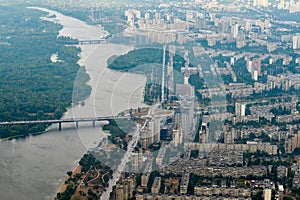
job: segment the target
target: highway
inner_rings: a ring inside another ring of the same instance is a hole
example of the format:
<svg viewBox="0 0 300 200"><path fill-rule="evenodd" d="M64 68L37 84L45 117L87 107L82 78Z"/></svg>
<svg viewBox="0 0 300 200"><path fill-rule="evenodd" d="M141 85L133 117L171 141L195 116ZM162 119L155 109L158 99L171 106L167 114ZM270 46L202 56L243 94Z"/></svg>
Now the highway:
<svg viewBox="0 0 300 200"><path fill-rule="evenodd" d="M114 178L110 179L108 188L106 188L106 192L105 190L100 197L100 200L109 200L110 196L111 191L112 193L113 186L115 186L125 168L126 164L130 161L131 154L136 146L139 140L140 136L140 130L144 128L148 122L149 118L151 119L152 115L153 116L155 109L159 108L160 104L160 103L154 105L149 109L148 114L146 117L146 120L143 126L141 128L141 125L137 124L137 126L136 130L133 135L131 140L128 145L128 148L122 160L121 159L121 163L118 167L114 172L113 177Z"/></svg>
<svg viewBox="0 0 300 200"><path fill-rule="evenodd" d="M110 194L112 191L114 184L115 186L120 177L126 165L130 160L131 153L134 149L134 148L137 144L139 140L140 130L140 125L137 125L137 129L134 133L131 141L129 142L127 151L126 152L122 160L121 159L121 163L115 171L114 170L113 178L109 180L109 185L101 196L100 199L103 200L109 200L110 196Z"/></svg>

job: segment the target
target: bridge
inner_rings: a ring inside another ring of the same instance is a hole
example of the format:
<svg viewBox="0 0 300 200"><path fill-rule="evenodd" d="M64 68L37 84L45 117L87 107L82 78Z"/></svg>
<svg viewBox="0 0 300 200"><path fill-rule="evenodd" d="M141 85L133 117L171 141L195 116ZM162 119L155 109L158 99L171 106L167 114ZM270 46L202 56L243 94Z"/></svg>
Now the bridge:
<svg viewBox="0 0 300 200"><path fill-rule="evenodd" d="M84 45L99 44L103 44L107 43L105 39L99 39L97 40L84 40L72 41L64 43L67 45Z"/></svg>
<svg viewBox="0 0 300 200"><path fill-rule="evenodd" d="M94 127L95 127L95 123L101 121L113 120L114 119L129 120L133 118L129 116L123 116L125 117L119 116L113 116L111 117L104 117L86 118L71 118L52 120L41 120L23 121L14 121L4 122L0 122L0 127L10 126L23 125L28 125L47 124L58 124L59 128L59 130L62 130L62 123L75 123L77 128L79 124L79 122L92 122L93 126Z"/></svg>

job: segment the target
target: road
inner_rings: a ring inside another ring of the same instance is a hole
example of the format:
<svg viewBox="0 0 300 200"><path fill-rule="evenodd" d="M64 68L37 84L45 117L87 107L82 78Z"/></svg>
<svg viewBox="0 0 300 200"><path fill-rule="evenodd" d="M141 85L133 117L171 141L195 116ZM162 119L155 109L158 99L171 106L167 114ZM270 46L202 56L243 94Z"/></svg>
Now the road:
<svg viewBox="0 0 300 200"><path fill-rule="evenodd" d="M110 179L108 188L106 188L106 192L105 190L100 197L100 200L109 200L110 196L111 191L112 193L113 186L115 186L125 168L126 164L130 161L131 153L133 151L137 144L139 140L140 136L140 130L144 128L148 122L149 118L151 119L152 115L153 116L155 109L159 108L160 104L160 103L154 105L149 109L148 114L146 117L147 118L143 126L141 128L141 125L137 124L137 126L136 130L133 135L131 140L128 145L128 148L122 160L121 159L121 163L118 167L114 172L113 177L114 178Z"/></svg>
<svg viewBox="0 0 300 200"><path fill-rule="evenodd" d="M131 153L134 149L138 142L140 134L140 129L141 129L140 125L137 125L137 129L134 133L132 139L129 143L128 146L128 148L122 160L121 159L121 163L118 167L114 172L113 177L114 178L110 179L108 188L106 188L106 191L101 195L100 199L103 200L109 200L110 194L112 191L114 184L115 186L120 177L126 165L129 161L130 159Z"/></svg>

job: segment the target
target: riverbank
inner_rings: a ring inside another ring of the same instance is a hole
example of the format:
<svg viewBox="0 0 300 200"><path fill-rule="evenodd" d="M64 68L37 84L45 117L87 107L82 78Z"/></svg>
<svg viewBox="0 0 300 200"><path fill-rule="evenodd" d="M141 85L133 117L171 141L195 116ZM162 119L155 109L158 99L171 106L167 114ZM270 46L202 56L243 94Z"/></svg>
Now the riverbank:
<svg viewBox="0 0 300 200"><path fill-rule="evenodd" d="M21 7L0 7L1 18L0 23L5 24L5 28L1 29L2 40L8 42L10 45L0 45L1 56L0 60L1 66L1 77L0 86L2 89L0 92L1 99L0 104L0 121L47 120L55 119L59 119L71 105L72 101L77 102L88 97L90 94L91 88L86 84L89 78L84 68L78 65L80 49L75 46L64 46L64 43L72 40L68 38L56 38L63 26L44 21L40 19L45 13L37 10L33 10ZM0 136L3 140L17 138L21 136L35 135L43 133L49 125L43 124L0 126ZM72 96L74 81L80 71L81 79L77 81L76 85L79 89L76 96ZM51 62L52 53L57 53L59 58L62 62ZM13 19L16 21L10 21L5 19Z"/></svg>
<svg viewBox="0 0 300 200"><path fill-rule="evenodd" d="M46 200L53 199L65 179L67 171L74 169L78 166L78 160L86 153L88 149L97 146L105 135L97 123L95 128L89 123L80 123L78 130L73 124L65 124L62 131L58 130L57 126L50 126L46 132L48 133L35 136L30 136L24 139L5 141L1 142L0 149L0 177L1 181L0 186L0 199L19 199L20 196L25 199L35 199ZM86 67L86 71L90 77L88 83L92 88L91 94L84 102L85 105L80 107L70 107L64 115L64 117L81 117L110 116L118 113L131 107L142 107L143 97L143 91L146 80L143 76L139 75L119 73L107 69L107 59L114 55L120 55L125 53L132 49L131 47L113 44L105 44L101 45L85 45L81 47L80 59L79 64ZM80 31L80 24L69 17L63 17L62 19L66 20L64 24L70 34L78 35L78 30L83 38L87 34L94 35L99 35L99 32L94 33L90 33L93 29L88 29L83 25Z"/></svg>
<svg viewBox="0 0 300 200"><path fill-rule="evenodd" d="M46 132L48 131L46 130L44 131L43 131L35 133L30 134L25 136L23 135L18 135L5 138L0 138L0 142L5 141L16 139L22 139L26 138L30 136L37 136L45 133Z"/></svg>
<svg viewBox="0 0 300 200"><path fill-rule="evenodd" d="M77 167L73 169L72 174L71 176L67 176L65 181L63 182L61 186L57 191L57 193L64 193L62 192L66 191L68 184L66 184L66 180L75 176L76 174L81 173L82 169L82 166L78 165Z"/></svg>
<svg viewBox="0 0 300 200"><path fill-rule="evenodd" d="M81 58L78 63L81 66L86 67L86 71L90 78L88 84L93 88L90 97L85 100L85 107L74 107L66 112L64 116L65 118L72 117L91 117L90 115L92 112L94 117L99 116L107 116L116 115L125 110L144 106L143 101L143 90L145 86L146 79L143 75L126 74L108 69L107 68L107 62L110 57L117 55L122 55L134 49L128 46L113 44L104 44L100 45L83 45L79 46L81 50L80 56ZM66 36L81 40L86 39L96 39L96 35L92 34L90 38L86 38L86 34L83 35L85 36L74 34L72 29L60 21L62 16L56 12L43 9L41 10L49 12L49 15L56 15L55 22L60 23L65 27L60 32L60 36ZM87 150L96 146L91 146L90 142L86 141L85 133L79 129L77 132ZM63 191L67 187L62 180L62 184L58 191ZM98 133L96 133L93 138L94 141L100 142ZM83 27L90 27L90 25L84 24ZM77 166L72 170L74 171L81 166ZM102 31L101 27L98 31ZM94 27L91 29L95 30Z"/></svg>

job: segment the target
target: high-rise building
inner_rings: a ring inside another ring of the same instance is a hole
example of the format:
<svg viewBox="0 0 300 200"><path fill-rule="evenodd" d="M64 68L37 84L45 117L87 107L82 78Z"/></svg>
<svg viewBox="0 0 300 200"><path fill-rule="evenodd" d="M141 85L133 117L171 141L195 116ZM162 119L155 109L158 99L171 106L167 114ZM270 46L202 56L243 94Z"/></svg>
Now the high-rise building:
<svg viewBox="0 0 300 200"><path fill-rule="evenodd" d="M236 116L242 117L245 116L246 110L246 105L242 103L238 103L238 101L235 105L235 112Z"/></svg>
<svg viewBox="0 0 300 200"><path fill-rule="evenodd" d="M232 34L233 38L237 38L238 36L239 25L238 24L234 24L232 27Z"/></svg>
<svg viewBox="0 0 300 200"><path fill-rule="evenodd" d="M123 185L118 184L116 185L115 194L115 200L124 199L124 189Z"/></svg>
<svg viewBox="0 0 300 200"><path fill-rule="evenodd" d="M247 66L247 71L250 73L252 73L252 61L251 60L247 60L246 64Z"/></svg>
<svg viewBox="0 0 300 200"><path fill-rule="evenodd" d="M195 28L198 29L206 28L207 24L206 25L206 21L204 17L197 17L195 21Z"/></svg>
<svg viewBox="0 0 300 200"><path fill-rule="evenodd" d="M156 143L160 142L160 136L161 122L161 118L158 116L154 116L153 119L153 123L151 123L153 139L153 142Z"/></svg>
<svg viewBox="0 0 300 200"><path fill-rule="evenodd" d="M135 20L136 19L141 19L141 12L139 10L129 9L131 10L126 10L125 13L125 17L127 17L127 21L130 26L134 26Z"/></svg>
<svg viewBox="0 0 300 200"><path fill-rule="evenodd" d="M268 7L269 3L268 0L254 0L253 2L253 6L257 6Z"/></svg>
<svg viewBox="0 0 300 200"><path fill-rule="evenodd" d="M270 189L264 189L264 200L271 200L272 194L272 190Z"/></svg>
<svg viewBox="0 0 300 200"><path fill-rule="evenodd" d="M143 164L143 153L141 151L140 149L140 151L136 151L131 153L131 160L132 166L131 166L133 171L136 172L138 172L141 168Z"/></svg>
<svg viewBox="0 0 300 200"><path fill-rule="evenodd" d="M118 181L114 190L113 191L112 199L115 200L120 200L120 199L124 200L128 200L133 198L133 193L136 182L136 178L135 175L131 175L126 178L123 176L126 174L122 174L119 181Z"/></svg>
<svg viewBox="0 0 300 200"><path fill-rule="evenodd" d="M201 128L199 132L199 136L201 140L201 143L207 143L208 141L208 135L209 131L208 127L206 123L202 123Z"/></svg>
<svg viewBox="0 0 300 200"><path fill-rule="evenodd" d="M158 194L160 190L161 186L161 177L155 177L155 178L152 185L151 192L153 194Z"/></svg>
<svg viewBox="0 0 300 200"><path fill-rule="evenodd" d="M235 58L232 56L230 59L230 65L234 65L235 63Z"/></svg>
<svg viewBox="0 0 300 200"><path fill-rule="evenodd" d="M176 147L181 143L182 143L181 131L177 128L178 129L174 129L173 132L172 141L174 146Z"/></svg>
<svg viewBox="0 0 300 200"><path fill-rule="evenodd" d="M143 187L147 187L149 179L151 174L152 168L152 162L148 161L147 161L145 165L145 168L141 177L141 186Z"/></svg>
<svg viewBox="0 0 300 200"><path fill-rule="evenodd" d="M296 35L295 36L294 35L292 39L293 41L293 49L300 49L300 35Z"/></svg>
<svg viewBox="0 0 300 200"><path fill-rule="evenodd" d="M295 5L295 12L300 12L300 1L298 0Z"/></svg>
<svg viewBox="0 0 300 200"><path fill-rule="evenodd" d="M234 142L234 129L233 128L230 130L228 130L224 132L224 143L229 144L233 144Z"/></svg>
<svg viewBox="0 0 300 200"><path fill-rule="evenodd" d="M252 25L250 20L248 18L245 22L245 30L248 32L252 31L251 30Z"/></svg>
<svg viewBox="0 0 300 200"><path fill-rule="evenodd" d="M146 15L144 16L145 20L149 20L150 18L150 13L148 12L144 14Z"/></svg>
<svg viewBox="0 0 300 200"><path fill-rule="evenodd" d="M218 26L220 32L223 33L230 33L230 21L226 19L221 18L219 23Z"/></svg>
<svg viewBox="0 0 300 200"><path fill-rule="evenodd" d="M255 70L254 69L252 77L254 81L257 81L258 79L258 72L259 71Z"/></svg>
<svg viewBox="0 0 300 200"><path fill-rule="evenodd" d="M270 20L264 20L264 27L265 29L269 29L271 27L271 23Z"/></svg>
<svg viewBox="0 0 300 200"><path fill-rule="evenodd" d="M257 72L259 76L261 73L261 63L260 59L254 59L253 62L252 67L253 65L253 67Z"/></svg>
<svg viewBox="0 0 300 200"><path fill-rule="evenodd" d="M280 3L278 7L280 9L284 9L285 7L285 0L280 0Z"/></svg>
<svg viewBox="0 0 300 200"><path fill-rule="evenodd" d="M289 13L295 13L296 5L294 1L295 0L291 0L289 4Z"/></svg>
<svg viewBox="0 0 300 200"><path fill-rule="evenodd" d="M285 142L285 152L287 153L291 153L296 149L294 148L299 148L300 146L300 131L296 130L295 130L292 135L292 136L286 139Z"/></svg>
<svg viewBox="0 0 300 200"><path fill-rule="evenodd" d="M179 187L180 191L180 194L187 194L188 190L188 187L190 175L188 172L185 172L182 177L180 184L180 189Z"/></svg>

